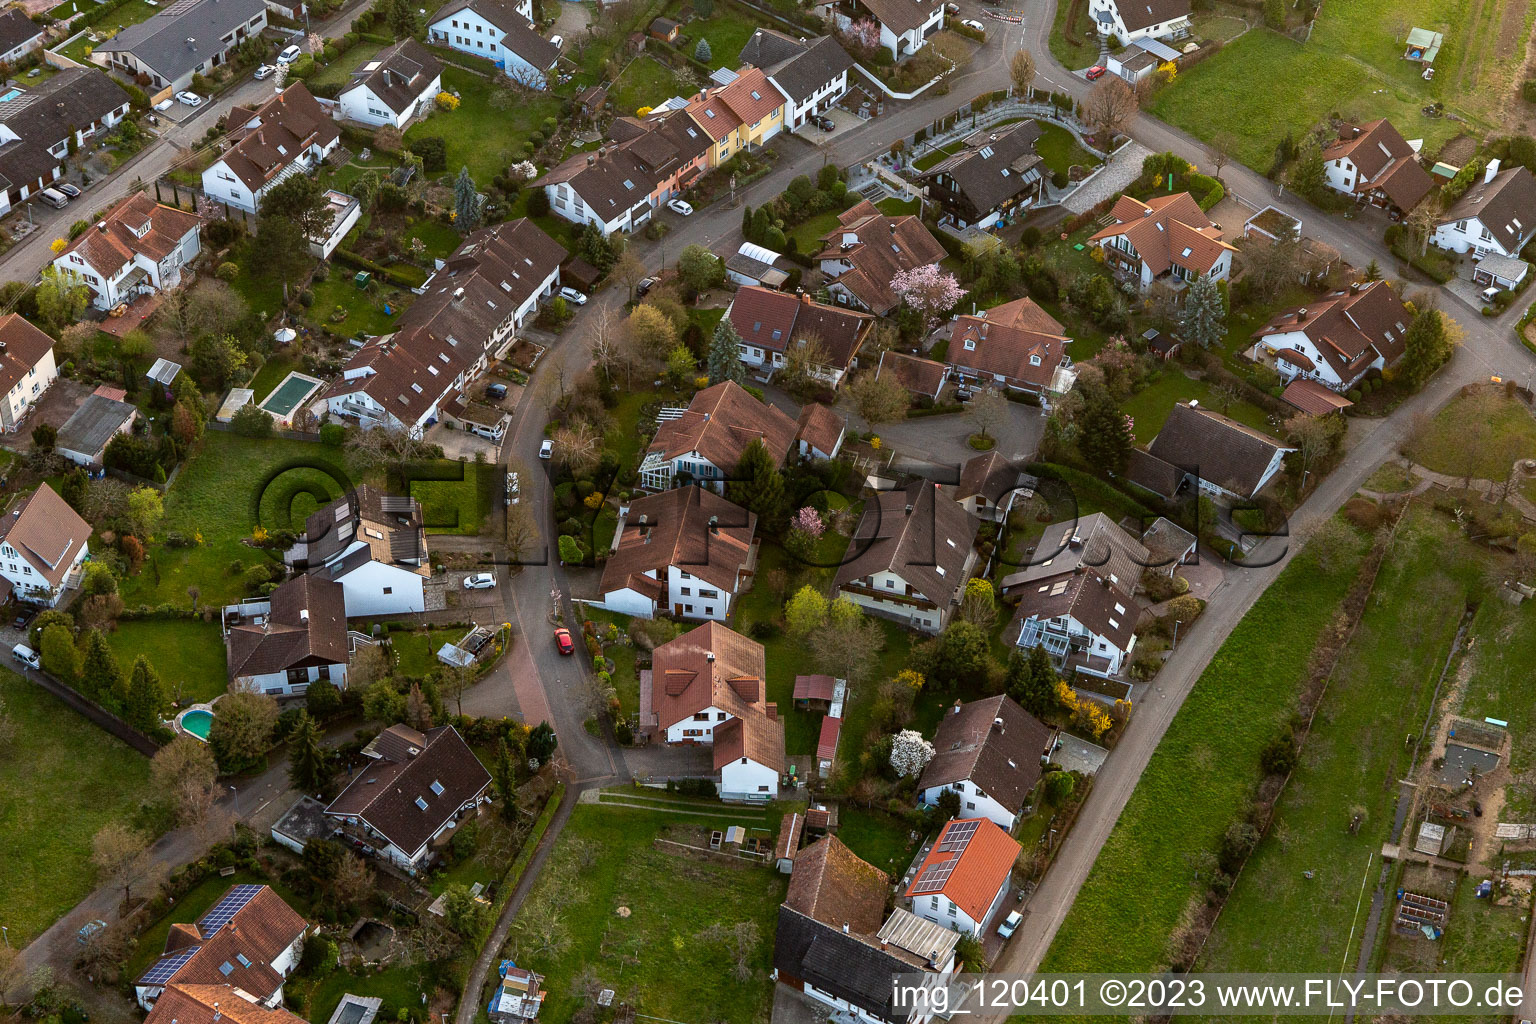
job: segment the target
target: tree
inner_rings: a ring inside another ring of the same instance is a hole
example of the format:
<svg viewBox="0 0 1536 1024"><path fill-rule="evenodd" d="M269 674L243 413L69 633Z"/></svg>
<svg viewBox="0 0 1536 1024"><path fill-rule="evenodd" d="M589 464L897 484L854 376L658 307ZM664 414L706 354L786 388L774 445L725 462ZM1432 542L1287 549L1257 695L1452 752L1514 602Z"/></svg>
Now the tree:
<svg viewBox="0 0 1536 1024"><path fill-rule="evenodd" d="M975 624L984 630L989 630L995 623L997 616L997 604L994 589L990 581L981 577L976 577L967 581L959 608L957 613L966 621Z"/></svg>
<svg viewBox="0 0 1536 1024"><path fill-rule="evenodd" d="M363 714L367 720L380 722L387 726L400 723L405 718L406 698L389 679L380 679L367 688L363 694L362 705Z"/></svg>
<svg viewBox="0 0 1536 1024"><path fill-rule="evenodd" d="M418 17L415 5L409 0L387 0L383 8L386 20L395 39L401 39L415 35L419 27Z"/></svg>
<svg viewBox="0 0 1536 1024"><path fill-rule="evenodd" d="M80 659L70 627L60 624L51 624L41 631L39 655L42 667L46 672L72 684L80 673Z"/></svg>
<svg viewBox="0 0 1536 1024"><path fill-rule="evenodd" d="M527 753L530 761L536 761L540 764L546 763L552 758L557 746L557 737L553 729L547 722L542 721L529 732L527 743Z"/></svg>
<svg viewBox="0 0 1536 1024"><path fill-rule="evenodd" d="M698 42L694 50L693 56L695 60L701 63L708 63L712 58L712 52L707 39L701 37Z"/></svg>
<svg viewBox="0 0 1536 1024"><path fill-rule="evenodd" d="M81 671L79 689L88 697L106 706L116 706L126 695L126 682L119 663L101 632L93 629L86 634L84 641L84 657Z"/></svg>
<svg viewBox="0 0 1536 1024"><path fill-rule="evenodd" d="M465 939L474 938L484 929L488 907L479 902L468 886L461 883L447 885L443 892L445 921L450 929Z"/></svg>
<svg viewBox="0 0 1536 1024"><path fill-rule="evenodd" d="M538 540L539 536L537 521L529 505L520 502L507 508L505 530L505 541L510 558L514 564L518 563Z"/></svg>
<svg viewBox="0 0 1536 1024"><path fill-rule="evenodd" d="M404 465L433 458L437 453L436 446L420 438L413 437L407 429L399 426L379 424L366 430L358 430L349 434L343 446L353 463L365 474L386 470L397 470Z"/></svg>
<svg viewBox="0 0 1536 1024"><path fill-rule="evenodd" d="M747 383L747 372L740 359L740 346L742 341L729 317L722 317L714 330L708 354L707 367L709 383L713 385L729 380L743 386Z"/></svg>
<svg viewBox="0 0 1536 1024"><path fill-rule="evenodd" d="M1422 387L1440 366L1449 360L1461 336L1461 328L1437 309L1430 307L1417 313L1404 336L1405 353L1398 367L1398 374L1409 386L1416 389Z"/></svg>
<svg viewBox="0 0 1536 1024"><path fill-rule="evenodd" d="M668 353L666 361L665 376L676 386L681 388L697 375L698 367L696 359L686 345L679 344Z"/></svg>
<svg viewBox="0 0 1536 1024"><path fill-rule="evenodd" d="M317 794L325 791L331 776L330 761L321 743L322 737L319 727L306 711L300 711L288 737L289 749L289 761L288 778L294 788L306 794Z"/></svg>
<svg viewBox="0 0 1536 1024"><path fill-rule="evenodd" d="M633 251L626 249L615 262L609 273L626 284L626 294L632 296L640 280L645 277L647 272L645 264Z"/></svg>
<svg viewBox="0 0 1536 1024"><path fill-rule="evenodd" d="M260 216L286 219L297 225L307 237L323 238L328 232L331 225L331 213L325 190L316 179L303 174L295 174L281 181L261 197Z"/></svg>
<svg viewBox="0 0 1536 1024"><path fill-rule="evenodd" d="M1218 132L1206 143L1205 148L1206 157L1214 169L1216 178L1220 179L1224 167L1231 161L1231 157L1236 145L1235 140L1229 132Z"/></svg>
<svg viewBox="0 0 1536 1024"><path fill-rule="evenodd" d="M1329 453L1338 441L1342 440L1343 426L1341 420L1336 424L1326 417L1310 416L1304 413L1298 413L1286 420L1284 427L1287 438L1297 449L1302 461L1302 468L1304 473L1310 470L1317 459Z"/></svg>
<svg viewBox="0 0 1536 1024"><path fill-rule="evenodd" d="M861 417L870 425L901 420L905 418L910 402L910 396L893 374L878 376L873 372L865 372L857 377L847 389Z"/></svg>
<svg viewBox="0 0 1536 1024"><path fill-rule="evenodd" d="M640 349L653 358L664 359L678 344L677 329L671 320L655 305L647 303L634 307L626 321L627 330Z"/></svg>
<svg viewBox="0 0 1536 1024"><path fill-rule="evenodd" d="M151 779L157 792L168 795L176 813L178 825L197 828L205 823L213 811L217 794L217 767L208 744L187 735L181 735L157 752L151 762Z"/></svg>
<svg viewBox="0 0 1536 1024"><path fill-rule="evenodd" d="M938 264L928 264L897 272L891 277L890 289L902 299L903 303L921 316L923 323L923 338L927 337L940 316L953 308L965 294L956 277L940 268Z"/></svg>
<svg viewBox="0 0 1536 1024"><path fill-rule="evenodd" d="M236 691L228 694L220 700L217 713L210 727L209 743L220 770L225 774L238 774L249 770L260 764L270 746L279 711L276 701L269 696L245 691Z"/></svg>
<svg viewBox="0 0 1536 1024"><path fill-rule="evenodd" d="M988 439L992 438L991 430L1008 419L1009 411L1009 402L998 388L989 387L974 395L971 400L967 411L980 436Z"/></svg>
<svg viewBox="0 0 1536 1024"><path fill-rule="evenodd" d="M934 747L916 730L907 729L900 732L894 737L891 750L890 761L892 767L900 777L917 777L931 760L935 752Z"/></svg>
<svg viewBox="0 0 1536 1024"><path fill-rule="evenodd" d="M1180 325L1184 337L1204 348L1209 349L1220 344L1226 336L1226 304L1214 279L1208 275L1202 275L1190 287L1187 294Z"/></svg>
<svg viewBox="0 0 1536 1024"><path fill-rule="evenodd" d="M34 447L39 451L49 452L54 449L57 438L57 429L53 425L43 422L34 427L31 433L31 437Z"/></svg>
<svg viewBox="0 0 1536 1024"><path fill-rule="evenodd" d="M387 679L390 675L392 664L380 645L359 645L357 652L353 654L349 668L347 680L349 688L362 692L366 691L376 682ZM313 692L313 684L309 691Z"/></svg>
<svg viewBox="0 0 1536 1024"><path fill-rule="evenodd" d="M940 635L924 645L925 674L929 679L949 683L981 677L986 673L990 655L988 635L974 623L957 619L950 622Z"/></svg>
<svg viewBox="0 0 1536 1024"><path fill-rule="evenodd" d="M1015 52L1010 62L1010 77L1015 95L1026 99L1029 97L1033 81L1036 76L1036 65L1033 56L1027 49L1022 48Z"/></svg>
<svg viewBox="0 0 1536 1024"><path fill-rule="evenodd" d="M1044 800L1055 808L1061 808L1075 791L1076 781L1074 777L1069 771L1051 772L1046 778L1044 790Z"/></svg>
<svg viewBox="0 0 1536 1024"><path fill-rule="evenodd" d="M1026 710L1038 717L1047 714L1055 703L1054 691L1057 674L1048 654L1041 645L1037 645L1027 653L1015 647L1008 660L1006 693Z"/></svg>
<svg viewBox="0 0 1536 1024"><path fill-rule="evenodd" d="M454 185L454 193L455 225L459 232L466 235L475 230L481 223L482 205L475 183L466 166L462 166Z"/></svg>
<svg viewBox="0 0 1536 1024"><path fill-rule="evenodd" d="M65 475L60 488L60 494L69 505L79 513L85 507L88 479L84 471L77 466L73 468Z"/></svg>
<svg viewBox="0 0 1536 1024"><path fill-rule="evenodd" d="M736 470L735 478L727 483L727 497L736 504L756 514L763 525L770 530L776 530L785 515L786 492L783 477L775 461L760 438L752 441L743 454Z"/></svg>
<svg viewBox="0 0 1536 1024"><path fill-rule="evenodd" d="M496 751L492 762L491 771L493 783L503 819L510 824L515 823L519 816L516 786L517 772L510 748L505 737L498 738Z"/></svg>
<svg viewBox="0 0 1536 1024"><path fill-rule="evenodd" d="M1326 183L1326 171L1321 149L1316 140L1309 137L1302 147L1289 173L1288 180L1291 189L1306 198L1315 199L1325 195Z"/></svg>
<svg viewBox="0 0 1536 1024"><path fill-rule="evenodd" d="M1131 429L1126 416L1116 405L1111 395L1102 386L1084 390L1083 407L1077 418L1078 432L1077 446L1086 461L1095 468L1106 469L1117 473L1123 470L1133 443Z"/></svg>
<svg viewBox="0 0 1536 1024"><path fill-rule="evenodd" d="M133 889L140 881L145 882L146 889L164 870L164 866L157 861L151 852L149 839L141 832L125 824L114 822L101 827L92 840L92 863L97 868L99 877L106 883L123 888L125 904L131 901Z"/></svg>
<svg viewBox="0 0 1536 1024"><path fill-rule="evenodd" d="M1266 26L1277 31L1285 29L1286 19L1284 0L1263 0L1263 15Z"/></svg>
<svg viewBox="0 0 1536 1024"><path fill-rule="evenodd" d="M1114 75L1106 75L1093 87L1083 105L1083 121L1094 130L1095 135L1109 136L1126 134L1138 111L1138 103L1134 92L1124 80Z"/></svg>
<svg viewBox="0 0 1536 1024"><path fill-rule="evenodd" d="M1305 252L1298 238L1290 234L1272 242L1261 237L1238 239L1238 257L1244 281L1253 291L1256 296L1267 301L1276 298L1284 289L1293 285L1303 273Z"/></svg>
<svg viewBox="0 0 1536 1024"><path fill-rule="evenodd" d="M146 539L150 538L163 519L164 511L162 494L156 489L142 485L130 491L127 497L127 526L133 535Z"/></svg>
<svg viewBox="0 0 1536 1024"><path fill-rule="evenodd" d="M701 292L721 284L724 279L724 265L720 258L703 245L691 244L683 249L677 260L677 271L681 280L695 291Z"/></svg>
<svg viewBox="0 0 1536 1024"><path fill-rule="evenodd" d="M286 301L289 282L309 268L312 258L309 249L309 237L298 223L281 216L261 216L257 222L257 228L252 245L252 253L256 260L267 272L276 274L283 281L283 294Z"/></svg>
<svg viewBox="0 0 1536 1024"><path fill-rule="evenodd" d="M406 697L406 705L405 720L408 725L420 732L426 732L432 728L432 719L431 710L423 694L419 682L412 682Z"/></svg>
<svg viewBox="0 0 1536 1024"><path fill-rule="evenodd" d="M148 731L158 725L167 700L164 685L158 674L150 664L146 656L141 654L136 657L129 676L128 693L124 716L128 723L141 731Z"/></svg>
<svg viewBox="0 0 1536 1024"><path fill-rule="evenodd" d="M828 603L824 595L810 584L804 586L787 601L785 607L785 617L787 633L792 637L803 639L827 621Z"/></svg>
<svg viewBox="0 0 1536 1024"><path fill-rule="evenodd" d="M1365 270L1365 277L1367 282L1373 282L1381 280L1383 275L1377 260L1373 257L1368 264Z"/></svg>
<svg viewBox="0 0 1536 1024"><path fill-rule="evenodd" d="M80 318L88 304L90 292L71 275L63 274L50 264L42 270L40 280L34 290L37 314L43 325L51 333L56 334Z"/></svg>
<svg viewBox="0 0 1536 1024"><path fill-rule="evenodd" d="M885 634L879 624L866 617L859 605L844 595L828 605L826 622L811 634L808 645L815 661L838 677L857 685L865 681L876 666L878 655L885 643Z"/></svg>
<svg viewBox="0 0 1536 1024"><path fill-rule="evenodd" d="M556 430L553 435L554 457L576 476L584 476L596 467L602 456L602 435L587 421L579 419Z"/></svg>
<svg viewBox="0 0 1536 1024"><path fill-rule="evenodd" d="M821 375L831 362L828 347L819 337L808 335L797 339L787 348L783 367L779 371L777 382L786 392L803 400L814 396L825 390L827 384Z"/></svg>
<svg viewBox="0 0 1536 1024"><path fill-rule="evenodd" d="M230 336L203 335L189 345L189 370L199 381L215 390L222 390L231 383L241 378L246 366L246 355Z"/></svg>

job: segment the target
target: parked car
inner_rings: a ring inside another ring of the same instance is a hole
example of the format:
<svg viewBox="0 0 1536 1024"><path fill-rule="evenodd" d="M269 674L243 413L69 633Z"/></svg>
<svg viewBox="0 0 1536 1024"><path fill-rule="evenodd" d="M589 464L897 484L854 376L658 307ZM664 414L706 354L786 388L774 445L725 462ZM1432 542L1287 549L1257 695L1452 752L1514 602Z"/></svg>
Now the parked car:
<svg viewBox="0 0 1536 1024"><path fill-rule="evenodd" d="M505 504L508 506L519 503L520 498L520 485L519 474L516 472L509 472L506 476L506 493Z"/></svg>
<svg viewBox="0 0 1536 1024"><path fill-rule="evenodd" d="M1095 65L1087 71L1085 76L1088 81L1094 81L1102 77L1107 73L1107 69L1100 65Z"/></svg>
<svg viewBox="0 0 1536 1024"><path fill-rule="evenodd" d="M960 6L956 3L948 3L945 5L946 9L946 13L951 16L958 15L960 12Z"/></svg>
<svg viewBox="0 0 1536 1024"><path fill-rule="evenodd" d="M962 25L977 32L984 34L986 30L984 25L978 21L970 19L961 21Z"/></svg>
<svg viewBox="0 0 1536 1024"><path fill-rule="evenodd" d="M35 669L40 668L40 660L37 654L30 648L24 644L17 644L13 649L13 660Z"/></svg>
<svg viewBox="0 0 1536 1024"><path fill-rule="evenodd" d="M169 110L173 107L175 102L173 98L168 98L153 105L153 110L160 112L164 112Z"/></svg>
<svg viewBox="0 0 1536 1024"><path fill-rule="evenodd" d="M829 117L825 116L818 116L813 119L817 127L822 130L829 132L834 131L836 126L835 121Z"/></svg>
<svg viewBox="0 0 1536 1024"><path fill-rule="evenodd" d="M37 195L40 200L57 209L61 209L68 205L69 199L62 193L50 187L42 189Z"/></svg>
<svg viewBox="0 0 1536 1024"><path fill-rule="evenodd" d="M647 295L657 282L657 279L653 277L648 277L641 280L636 287L636 296L642 298Z"/></svg>
<svg viewBox="0 0 1536 1024"><path fill-rule="evenodd" d="M567 286L563 286L558 294L568 302L579 306L587 304L588 298L585 294L574 288Z"/></svg>
<svg viewBox="0 0 1536 1024"><path fill-rule="evenodd" d="M1022 914L1018 911L1013 911L1007 917L997 928L997 934L1005 939L1010 938L1022 921Z"/></svg>
<svg viewBox="0 0 1536 1024"><path fill-rule="evenodd" d="M545 439L541 444L539 451L539 458L543 460L548 460L552 458L553 448L553 441L550 439Z"/></svg>
<svg viewBox="0 0 1536 1024"><path fill-rule="evenodd" d="M496 587L496 580L493 573L478 573L467 577L463 581L463 587L468 590L479 589L490 589Z"/></svg>
<svg viewBox="0 0 1536 1024"><path fill-rule="evenodd" d="M13 628L18 629L22 629L28 626L37 613L32 609L23 608L19 611L14 620L13 624Z"/></svg>
<svg viewBox="0 0 1536 1024"><path fill-rule="evenodd" d="M1483 302L1491 305L1501 289L1497 287L1489 287L1482 290L1479 295Z"/></svg>
<svg viewBox="0 0 1536 1024"><path fill-rule="evenodd" d="M506 385L501 383L490 383L486 389L486 396L491 399L498 400L504 399L507 396L508 390Z"/></svg>
<svg viewBox="0 0 1536 1024"><path fill-rule="evenodd" d="M190 91L183 91L176 94L176 99L180 102L194 108L200 106L203 102L203 98L194 92Z"/></svg>
<svg viewBox="0 0 1536 1024"><path fill-rule="evenodd" d="M258 67L254 73L254 79L259 81L264 80L274 74L276 69L273 65L267 64L263 64Z"/></svg>
<svg viewBox="0 0 1536 1024"><path fill-rule="evenodd" d="M560 49L563 43L563 37L557 34L550 37L550 43L558 50Z"/></svg>
<svg viewBox="0 0 1536 1024"><path fill-rule="evenodd" d="M559 652L563 655L571 655L574 651L574 645L570 631L562 627L554 630L554 638Z"/></svg>
<svg viewBox="0 0 1536 1024"><path fill-rule="evenodd" d="M673 211L683 216L691 216L693 212L693 208L690 204L683 200L673 198L666 203L667 207Z"/></svg>
<svg viewBox="0 0 1536 1024"><path fill-rule="evenodd" d="M276 58L277 62L283 64L288 64L298 59L301 55L300 47L296 45L290 45L281 51Z"/></svg>
<svg viewBox="0 0 1536 1024"><path fill-rule="evenodd" d="M58 182L51 186L71 199L77 198L82 194L81 190L76 186L68 182Z"/></svg>

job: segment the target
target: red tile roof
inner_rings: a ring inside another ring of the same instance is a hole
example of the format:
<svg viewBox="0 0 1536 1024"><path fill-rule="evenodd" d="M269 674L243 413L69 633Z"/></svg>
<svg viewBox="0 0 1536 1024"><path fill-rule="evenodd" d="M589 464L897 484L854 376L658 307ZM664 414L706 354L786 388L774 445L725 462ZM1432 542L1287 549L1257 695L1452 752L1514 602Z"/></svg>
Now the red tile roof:
<svg viewBox="0 0 1536 1024"><path fill-rule="evenodd" d="M817 755L818 760L831 760L835 757L843 719L825 716L822 721L818 740Z"/></svg>
<svg viewBox="0 0 1536 1024"><path fill-rule="evenodd" d="M876 373L878 379L883 373L893 376L905 389L914 394L936 398L944 385L947 369L943 363L888 350L882 353Z"/></svg>
<svg viewBox="0 0 1536 1024"><path fill-rule="evenodd" d="M937 263L946 256L945 250L915 215L888 216L868 201L863 200L838 216L840 227L822 236L826 247L820 256L822 260L843 260L853 265L834 279L877 315L884 315L899 305L899 299L889 286L896 272Z"/></svg>
<svg viewBox="0 0 1536 1024"><path fill-rule="evenodd" d="M963 315L953 322L947 356L949 365L976 371L983 376L999 375L1038 389L1047 388L1067 355L1066 350L1070 338L992 322L991 318Z"/></svg>
<svg viewBox="0 0 1536 1024"><path fill-rule="evenodd" d="M832 454L844 432L846 424L843 418L826 405L819 403L809 403L802 408L797 424L797 440L805 442L815 449L827 454Z"/></svg>
<svg viewBox="0 0 1536 1024"><path fill-rule="evenodd" d="M1281 399L1309 415L1319 416L1338 411L1354 404L1344 396L1313 380L1295 379L1282 392Z"/></svg>
<svg viewBox="0 0 1536 1024"><path fill-rule="evenodd" d="M173 252L189 232L196 232L203 220L196 214L157 204L149 194L141 192L121 201L65 248L59 255L77 254L96 270L113 276L138 254L157 264Z"/></svg>
<svg viewBox="0 0 1536 1024"><path fill-rule="evenodd" d="M1000 890L1007 885L1013 865L1021 849L1020 845L996 824L985 818L951 820L936 839L932 848L915 874L913 882L904 893L908 897L914 897L924 871L931 865L955 862L947 879L940 890L924 890L923 896L939 891L974 920L980 923ZM960 850L941 850L947 835L965 822L977 822L975 831Z"/></svg>
<svg viewBox="0 0 1536 1024"><path fill-rule="evenodd" d="M53 339L18 314L12 313L0 318L0 394L8 393L53 349Z"/></svg>
<svg viewBox="0 0 1536 1024"><path fill-rule="evenodd" d="M628 587L645 591L664 584L668 567L673 565L732 595L736 592L740 575L747 565L758 517L706 488L680 487L633 500L618 535L619 544L605 563L599 592L606 594ZM659 573L659 578L646 577L651 572Z"/></svg>
<svg viewBox="0 0 1536 1024"><path fill-rule="evenodd" d="M1155 197L1148 204L1122 194L1111 212L1117 222L1091 235L1090 241L1099 242L1112 237L1123 236L1128 239L1155 276L1165 273L1175 264L1200 273L1208 273L1223 252L1236 250L1221 240L1221 232L1208 218L1188 192Z"/></svg>
<svg viewBox="0 0 1536 1024"><path fill-rule="evenodd" d="M29 496L21 500L10 515L0 516L0 541L17 549L52 586L58 586L81 549L86 546L92 531L90 525L45 481Z"/></svg>
<svg viewBox="0 0 1536 1024"><path fill-rule="evenodd" d="M795 423L783 412L758 400L732 381L724 381L694 394L686 414L661 424L649 448L669 460L694 451L724 471L734 470L752 441L761 440L776 463L783 461L793 443L796 431Z"/></svg>
<svg viewBox="0 0 1536 1024"><path fill-rule="evenodd" d="M785 104L787 99L769 79L761 69L751 68L742 71L734 81L719 90L717 95L736 115L744 125L754 125Z"/></svg>

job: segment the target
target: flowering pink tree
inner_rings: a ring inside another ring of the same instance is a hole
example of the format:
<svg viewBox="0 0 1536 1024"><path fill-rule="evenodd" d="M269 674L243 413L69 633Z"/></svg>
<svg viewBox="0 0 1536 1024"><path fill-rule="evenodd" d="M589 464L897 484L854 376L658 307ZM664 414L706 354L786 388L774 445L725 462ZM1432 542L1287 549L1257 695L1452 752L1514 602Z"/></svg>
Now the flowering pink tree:
<svg viewBox="0 0 1536 1024"><path fill-rule="evenodd" d="M317 59L321 56L324 46L324 42L319 33L312 32L308 34L307 42L307 46L309 54Z"/></svg>
<svg viewBox="0 0 1536 1024"><path fill-rule="evenodd" d="M906 305L921 315L923 320L923 336L925 340L942 314L952 309L966 293L954 275L942 270L936 263L897 272L892 278L890 284L892 291L900 297Z"/></svg>
<svg viewBox="0 0 1536 1024"><path fill-rule="evenodd" d="M790 519L788 532L785 538L785 545L790 554L802 561L806 561L814 550L817 540L823 535L825 528L820 514L813 508L807 506L799 509Z"/></svg>
<svg viewBox="0 0 1536 1024"><path fill-rule="evenodd" d="M798 510L791 519L789 528L803 531L813 538L820 538L824 531L824 525L818 510L808 506Z"/></svg>
<svg viewBox="0 0 1536 1024"><path fill-rule="evenodd" d="M879 24L871 18L864 18L856 21L852 21L844 31L845 40L856 48L861 48L867 51L872 51L880 45L880 37L881 33Z"/></svg>

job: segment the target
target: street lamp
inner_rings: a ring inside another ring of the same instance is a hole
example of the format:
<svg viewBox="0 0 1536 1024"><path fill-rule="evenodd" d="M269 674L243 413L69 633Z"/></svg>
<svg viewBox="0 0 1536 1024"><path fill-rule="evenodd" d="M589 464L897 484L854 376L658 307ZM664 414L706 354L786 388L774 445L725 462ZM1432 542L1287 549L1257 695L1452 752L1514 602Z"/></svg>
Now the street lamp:
<svg viewBox="0 0 1536 1024"><path fill-rule="evenodd" d="M8 927L0 926L0 934L3 934L4 939L4 943L7 949L9 949L8 931Z"/></svg>
<svg viewBox="0 0 1536 1024"><path fill-rule="evenodd" d="M239 796L237 788L232 785L227 787L230 792L235 796L233 797L235 808L235 812L237 819L240 815L238 797Z"/></svg>

